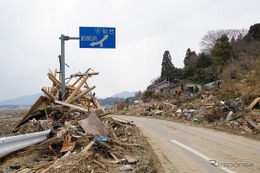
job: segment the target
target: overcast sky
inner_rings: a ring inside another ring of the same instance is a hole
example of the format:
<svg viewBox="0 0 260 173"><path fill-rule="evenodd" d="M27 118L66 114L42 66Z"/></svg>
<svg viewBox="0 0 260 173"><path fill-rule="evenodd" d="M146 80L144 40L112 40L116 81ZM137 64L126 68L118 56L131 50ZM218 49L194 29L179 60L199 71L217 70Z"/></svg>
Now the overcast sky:
<svg viewBox="0 0 260 173"><path fill-rule="evenodd" d="M100 74L91 78L88 82L90 86L96 85L95 93L97 97L104 98L123 91L134 91L145 90L152 80L160 76L162 57L165 50L170 50L174 66L182 67L187 47L199 54L200 48L199 41L209 30L220 29L247 29L252 25L260 22L260 0L162 0L158 1L146 0L0 0L0 83L0 101L41 92L42 86L52 86L47 76L48 71L59 67L59 62L57 57L60 53L60 35L64 34L73 37L79 37L79 26L116 27L116 49L87 49L79 48L79 41L75 40L66 41L65 60L70 67L66 69L66 76L91 68Z"/></svg>

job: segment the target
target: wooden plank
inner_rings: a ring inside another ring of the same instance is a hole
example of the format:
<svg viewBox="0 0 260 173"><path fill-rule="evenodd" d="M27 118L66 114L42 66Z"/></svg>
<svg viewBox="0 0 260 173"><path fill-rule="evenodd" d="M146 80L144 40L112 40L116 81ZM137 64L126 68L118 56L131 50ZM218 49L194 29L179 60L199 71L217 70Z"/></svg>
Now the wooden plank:
<svg viewBox="0 0 260 173"><path fill-rule="evenodd" d="M74 87L83 77L84 76L80 76L72 85ZM87 71L86 69L85 75L86 74L90 71L90 67Z"/></svg>
<svg viewBox="0 0 260 173"><path fill-rule="evenodd" d="M260 101L260 97L257 98L245 109L250 110Z"/></svg>
<svg viewBox="0 0 260 173"><path fill-rule="evenodd" d="M57 100L59 97L59 86L53 86L50 92L52 93L50 94L54 94L53 95Z"/></svg>
<svg viewBox="0 0 260 173"><path fill-rule="evenodd" d="M246 125L243 125L242 127L246 132L250 133L254 132Z"/></svg>
<svg viewBox="0 0 260 173"><path fill-rule="evenodd" d="M87 151L88 153L88 151L91 147L93 144L94 146L94 143L96 142L92 141L79 153L84 153L84 155Z"/></svg>
<svg viewBox="0 0 260 173"><path fill-rule="evenodd" d="M251 114L251 118L257 122L260 122L260 115L253 114L252 116Z"/></svg>
<svg viewBox="0 0 260 173"><path fill-rule="evenodd" d="M81 88L90 76L88 73L86 76L85 75L83 79L80 83L79 86L77 86L70 96L67 98L65 102L67 103L71 103L74 98L77 93L78 95L78 91L79 92Z"/></svg>
<svg viewBox="0 0 260 173"><path fill-rule="evenodd" d="M94 104L97 108L97 109L101 109L101 106L94 96L90 90L89 94ZM85 85L85 89L86 87L89 91L90 89L90 88L86 82Z"/></svg>
<svg viewBox="0 0 260 173"><path fill-rule="evenodd" d="M260 122L260 114L258 114L254 112L249 112L251 113L246 113L245 116L249 117L257 123L258 122Z"/></svg>
<svg viewBox="0 0 260 173"><path fill-rule="evenodd" d="M254 121L247 117L245 117L245 118L249 124L255 128L255 129L260 130L260 126L255 123Z"/></svg>
<svg viewBox="0 0 260 173"><path fill-rule="evenodd" d="M47 91L45 87L44 86L41 90L44 92L46 96L49 96L47 97L51 100L54 100L55 98L52 94Z"/></svg>
<svg viewBox="0 0 260 173"><path fill-rule="evenodd" d="M86 112L88 112L88 110L84 108L71 104L57 100L55 100L55 103L66 106L72 108L80 110Z"/></svg>
<svg viewBox="0 0 260 173"><path fill-rule="evenodd" d="M71 95L69 96L65 102L67 103L71 103L74 98L79 92L82 86L86 83L87 79L93 75L97 75L98 73L99 72L94 72L92 73L87 73L85 77L84 75L84 77L80 83L75 89Z"/></svg>
<svg viewBox="0 0 260 173"><path fill-rule="evenodd" d="M49 73L52 75L53 75L53 71L52 73L51 69L49 69Z"/></svg>
<svg viewBox="0 0 260 173"><path fill-rule="evenodd" d="M48 76L51 81L56 85L61 86L61 82L54 77L51 73L48 73Z"/></svg>
<svg viewBox="0 0 260 173"><path fill-rule="evenodd" d="M59 99L60 90L57 88L56 93L54 95L56 99Z"/></svg>
<svg viewBox="0 0 260 173"><path fill-rule="evenodd" d="M121 118L111 117L113 120L118 122L126 124L135 125L133 121L129 121Z"/></svg>
<svg viewBox="0 0 260 173"><path fill-rule="evenodd" d="M74 102L79 98L83 96L88 93L96 87L94 86L82 92L75 97L71 102L73 103Z"/></svg>
<svg viewBox="0 0 260 173"><path fill-rule="evenodd" d="M42 110L46 109L48 98L44 97L45 96L40 96L37 100L23 117L18 123L13 130L13 132L17 132L18 131L20 126L30 119L32 117L34 116L32 115L30 115L34 112L39 111L37 110Z"/></svg>

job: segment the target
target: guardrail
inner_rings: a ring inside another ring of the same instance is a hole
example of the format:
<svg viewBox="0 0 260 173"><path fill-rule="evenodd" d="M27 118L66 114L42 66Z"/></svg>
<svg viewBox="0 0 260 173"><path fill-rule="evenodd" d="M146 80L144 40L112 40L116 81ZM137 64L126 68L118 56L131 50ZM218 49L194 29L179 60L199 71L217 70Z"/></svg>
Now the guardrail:
<svg viewBox="0 0 260 173"><path fill-rule="evenodd" d="M51 130L49 128L49 130L38 132L33 133L25 134L14 136L4 137L0 138L0 156L17 150L33 145L38 143L47 139L47 135L49 134Z"/></svg>

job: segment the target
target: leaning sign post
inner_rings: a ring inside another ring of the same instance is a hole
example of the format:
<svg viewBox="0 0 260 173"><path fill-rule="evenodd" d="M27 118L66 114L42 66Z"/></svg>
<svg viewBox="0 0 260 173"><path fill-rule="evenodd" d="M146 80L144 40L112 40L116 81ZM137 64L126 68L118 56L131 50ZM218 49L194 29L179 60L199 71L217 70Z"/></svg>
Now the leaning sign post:
<svg viewBox="0 0 260 173"><path fill-rule="evenodd" d="M64 102L65 98L65 41L72 40L79 40L80 49L81 48L112 48L112 49L116 48L116 41L115 37L116 33L116 29L111 27L80 27L79 30L79 37L73 37L65 36L63 33L59 39L61 40L61 50L60 61L61 81L61 89L62 99Z"/></svg>

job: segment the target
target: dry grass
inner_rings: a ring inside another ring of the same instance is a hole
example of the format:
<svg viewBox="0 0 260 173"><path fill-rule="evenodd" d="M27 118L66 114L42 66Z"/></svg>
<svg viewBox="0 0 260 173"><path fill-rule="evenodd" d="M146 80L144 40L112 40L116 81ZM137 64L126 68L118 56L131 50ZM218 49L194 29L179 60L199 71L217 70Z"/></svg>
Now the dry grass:
<svg viewBox="0 0 260 173"><path fill-rule="evenodd" d="M39 152L33 151L29 152L26 152L26 155L24 152L20 152L12 154L10 154L12 155L8 157L10 158L5 160L1 163L0 167L0 170L4 170L2 169L9 167L7 166L22 165L29 165L33 162L35 158L39 158L40 156Z"/></svg>
<svg viewBox="0 0 260 173"><path fill-rule="evenodd" d="M248 58L241 58L241 59L234 62L229 66L224 71L222 75L223 82L222 85L222 98L228 100L244 95L244 104L249 104L254 98L259 97L260 89L260 82L259 78L260 70L260 57L256 58L252 57Z"/></svg>

